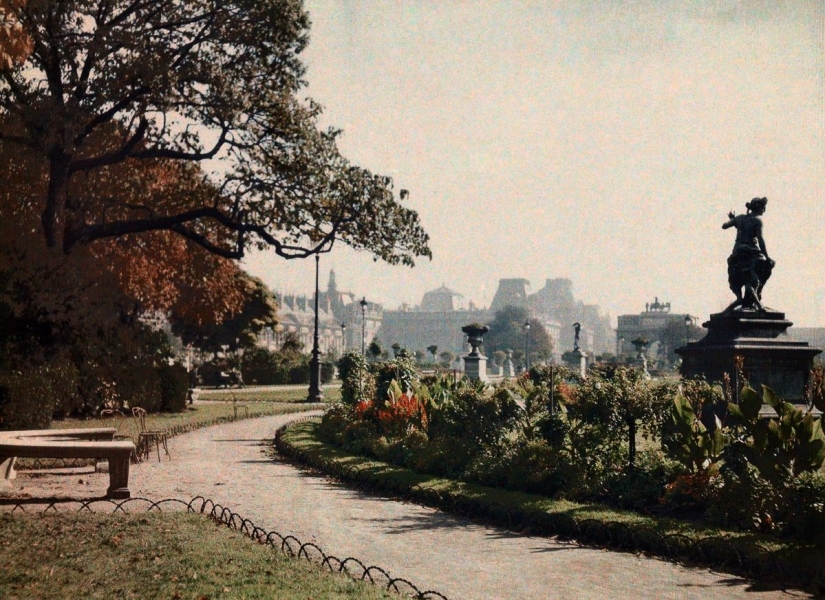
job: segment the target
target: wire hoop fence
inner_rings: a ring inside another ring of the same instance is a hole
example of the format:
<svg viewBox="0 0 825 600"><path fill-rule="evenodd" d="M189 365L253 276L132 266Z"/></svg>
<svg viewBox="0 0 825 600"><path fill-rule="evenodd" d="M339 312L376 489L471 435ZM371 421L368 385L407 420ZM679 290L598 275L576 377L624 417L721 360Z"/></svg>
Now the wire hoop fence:
<svg viewBox="0 0 825 600"><path fill-rule="evenodd" d="M566 514L555 514L519 506L509 506L411 484L389 475L375 474L359 467L319 456L315 453L288 443L282 434L295 424L317 419L317 417L301 417L281 426L276 432L274 446L282 456L321 471L326 475L369 492L392 494L406 501L412 501L463 517L530 534L552 536L594 547L652 555L685 565L706 567L757 580L780 587L801 587L825 595L825 566L812 564L801 569L798 561L790 560L761 544L740 545L734 537L714 536L692 538L682 534L664 534L648 527L590 518L582 519Z"/></svg>
<svg viewBox="0 0 825 600"><path fill-rule="evenodd" d="M152 500L145 498L132 498L124 500L98 499L42 502L42 500L13 500L9 502L0 502L0 512L15 513L32 513L35 508L37 514L68 512L105 512L126 514L139 512L168 511L198 513L276 551L293 558L318 564L330 572L344 574L354 580L365 581L382 587L388 591L420 600L449 600L445 595L433 590L423 591L407 579L393 576L380 566L369 566L355 557L340 558L325 553L320 546L312 542L303 542L293 535L285 535L275 531L267 531L230 509L202 496L198 496L187 502L179 499Z"/></svg>

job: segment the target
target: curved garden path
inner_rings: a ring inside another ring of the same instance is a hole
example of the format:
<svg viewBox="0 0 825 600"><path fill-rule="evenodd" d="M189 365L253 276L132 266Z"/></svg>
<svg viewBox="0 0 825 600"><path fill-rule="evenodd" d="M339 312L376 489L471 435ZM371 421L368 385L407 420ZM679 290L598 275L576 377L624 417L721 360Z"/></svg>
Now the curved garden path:
<svg viewBox="0 0 825 600"><path fill-rule="evenodd" d="M457 518L429 508L361 493L265 455L276 428L295 416L284 415L240 421L206 428L170 439L171 460L153 461L133 466L130 481L133 497L189 499L199 494L229 508L263 528L317 543L326 552L341 558L351 556L386 569L394 576L408 579L422 590L434 589L454 600L473 599L600 598L751 598L755 599L805 597L802 593L761 589L739 578L702 569L690 569L661 560L583 547L546 538L523 535ZM107 474L93 474L87 491L105 489ZM27 486L29 493L35 494L37 485Z"/></svg>

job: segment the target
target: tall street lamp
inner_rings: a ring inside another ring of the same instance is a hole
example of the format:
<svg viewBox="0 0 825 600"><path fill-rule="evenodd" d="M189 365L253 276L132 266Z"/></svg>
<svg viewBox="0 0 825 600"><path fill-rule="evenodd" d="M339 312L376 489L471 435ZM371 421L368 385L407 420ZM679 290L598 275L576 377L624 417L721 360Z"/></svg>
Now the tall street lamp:
<svg viewBox="0 0 825 600"><path fill-rule="evenodd" d="M530 367L529 346L529 339L530 325L529 321L525 321L523 327L525 334L525 359L526 371L529 371Z"/></svg>
<svg viewBox="0 0 825 600"><path fill-rule="evenodd" d="M346 330L347 328L346 323L342 322L341 324L342 336L342 354L346 352L347 348Z"/></svg>
<svg viewBox="0 0 825 600"><path fill-rule="evenodd" d="M366 300L363 296L362 299L359 303L361 307L362 311L362 356L366 357L366 348L365 344L366 334L366 322L365 318L366 308L368 306L368 302Z"/></svg>
<svg viewBox="0 0 825 600"><path fill-rule="evenodd" d="M308 402L322 402L324 397L321 385L321 370L319 344L319 266L320 256L316 253L315 292L314 319L314 329L312 354L310 362L310 378L309 391L307 399Z"/></svg>
<svg viewBox="0 0 825 600"><path fill-rule="evenodd" d="M684 320L685 324L685 345L689 344L690 340L690 327L693 322L693 317L687 313Z"/></svg>

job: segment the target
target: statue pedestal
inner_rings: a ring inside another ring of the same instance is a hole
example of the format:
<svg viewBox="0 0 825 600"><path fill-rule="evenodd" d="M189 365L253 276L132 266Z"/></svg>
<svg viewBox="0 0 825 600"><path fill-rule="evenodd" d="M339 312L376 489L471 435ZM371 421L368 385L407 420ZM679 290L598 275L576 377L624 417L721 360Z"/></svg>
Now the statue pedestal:
<svg viewBox="0 0 825 600"><path fill-rule="evenodd" d="M476 351L464 356L463 358L464 364L464 373L471 381L489 381L487 373L487 357Z"/></svg>
<svg viewBox="0 0 825 600"><path fill-rule="evenodd" d="M651 379L651 376L648 370L648 365L646 357L641 353L633 360L633 366L638 369L642 372L645 379Z"/></svg>
<svg viewBox="0 0 825 600"><path fill-rule="evenodd" d="M503 370L503 376L510 378L515 376L515 368L511 358L509 354L504 363Z"/></svg>
<svg viewBox="0 0 825 600"><path fill-rule="evenodd" d="M574 351L566 355L565 362L569 365L571 369L578 371L581 377L586 377L587 359L585 354L578 350L574 350Z"/></svg>
<svg viewBox="0 0 825 600"><path fill-rule="evenodd" d="M703 376L710 382L721 382L725 373L729 374L733 386L737 384L734 356L742 356L744 360L744 372L751 387L761 393L761 384L771 387L783 400L797 404L805 403L805 391L813 364L813 358L822 351L809 346L807 342L798 342L790 339L786 331L792 324L781 311L736 310L729 312L712 314L709 321L702 324L709 331L704 339L674 350L682 357L681 373L683 377Z"/></svg>

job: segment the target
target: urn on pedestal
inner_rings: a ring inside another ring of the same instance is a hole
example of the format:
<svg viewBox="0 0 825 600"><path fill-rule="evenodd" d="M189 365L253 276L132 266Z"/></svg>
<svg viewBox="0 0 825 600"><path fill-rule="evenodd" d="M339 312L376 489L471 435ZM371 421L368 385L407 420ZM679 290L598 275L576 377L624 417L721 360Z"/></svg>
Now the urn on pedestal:
<svg viewBox="0 0 825 600"><path fill-rule="evenodd" d="M465 375L470 379L476 381L488 381L486 364L487 358L479 351L479 347L483 342L483 335L489 331L489 327L477 323L473 323L462 327L462 332L468 336L467 340L471 347L471 352L463 357L465 368Z"/></svg>

